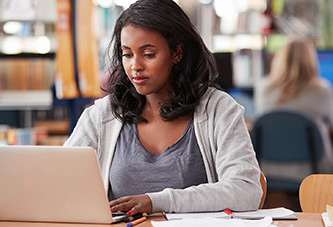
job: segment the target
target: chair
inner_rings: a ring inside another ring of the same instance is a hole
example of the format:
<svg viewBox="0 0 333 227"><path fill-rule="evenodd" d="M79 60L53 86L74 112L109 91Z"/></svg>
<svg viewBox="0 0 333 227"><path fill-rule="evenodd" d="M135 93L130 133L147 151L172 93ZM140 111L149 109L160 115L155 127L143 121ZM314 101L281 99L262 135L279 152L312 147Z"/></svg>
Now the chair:
<svg viewBox="0 0 333 227"><path fill-rule="evenodd" d="M281 109L268 112L260 116L255 121L251 133L251 138L259 163L264 160L276 163L286 163L286 164L294 162L305 163L310 163L312 168L312 173L318 173L317 161L323 152L323 144L320 132L317 126L311 118L300 112L289 110L283 110ZM267 186L268 190L272 189L288 191L297 193L302 180L282 179L273 178L265 174L267 178Z"/></svg>
<svg viewBox="0 0 333 227"><path fill-rule="evenodd" d="M299 196L300 204L302 211L308 213L319 213L326 212L326 204L333 206L333 174L312 174L304 179L301 184L299 192Z"/></svg>
<svg viewBox="0 0 333 227"><path fill-rule="evenodd" d="M263 193L261 199L260 204L258 209L261 209L262 208L266 198L267 190L267 183L266 178L263 172L261 172L260 175L260 182L262 189Z"/></svg>

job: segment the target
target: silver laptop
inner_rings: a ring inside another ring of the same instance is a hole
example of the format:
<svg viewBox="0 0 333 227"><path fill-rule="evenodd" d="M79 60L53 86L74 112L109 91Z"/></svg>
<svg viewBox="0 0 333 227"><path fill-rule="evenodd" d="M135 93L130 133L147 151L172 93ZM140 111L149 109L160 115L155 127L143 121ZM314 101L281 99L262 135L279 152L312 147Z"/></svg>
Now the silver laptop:
<svg viewBox="0 0 333 227"><path fill-rule="evenodd" d="M121 217L119 216L113 218L109 207L106 193L103 184L94 148L85 147L34 146L0 146L0 220L19 221L60 222L89 223L110 223L118 221Z"/></svg>

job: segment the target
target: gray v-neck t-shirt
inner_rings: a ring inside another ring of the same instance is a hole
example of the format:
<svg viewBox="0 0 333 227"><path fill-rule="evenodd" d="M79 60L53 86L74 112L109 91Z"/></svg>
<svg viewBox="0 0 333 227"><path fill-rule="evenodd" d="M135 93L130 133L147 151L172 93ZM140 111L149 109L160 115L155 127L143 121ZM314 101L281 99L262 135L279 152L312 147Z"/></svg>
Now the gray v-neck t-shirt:
<svg viewBox="0 0 333 227"><path fill-rule="evenodd" d="M207 183L207 178L202 156L199 149L194 130L193 117L189 122L181 137L176 142L165 149L160 155L152 154L144 148L139 140L135 124L124 124L117 142L113 160L111 164L110 173L110 181L112 193L112 199L116 199L123 196L143 194L150 192L156 192L161 191L166 188L183 189L194 185L198 185L203 183Z"/></svg>

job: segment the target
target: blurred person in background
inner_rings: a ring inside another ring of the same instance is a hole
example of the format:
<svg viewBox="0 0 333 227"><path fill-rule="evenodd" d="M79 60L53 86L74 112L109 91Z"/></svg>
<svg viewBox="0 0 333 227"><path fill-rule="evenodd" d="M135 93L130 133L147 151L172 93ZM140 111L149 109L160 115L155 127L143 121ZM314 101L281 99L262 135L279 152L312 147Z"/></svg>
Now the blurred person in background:
<svg viewBox="0 0 333 227"><path fill-rule="evenodd" d="M333 98L332 87L330 82L318 75L318 65L314 43L309 40L300 38L290 38L279 50L275 55L273 59L270 73L256 84L255 91L255 104L257 115L276 109L289 109L302 112L306 114L316 122L322 134L325 152L318 162L319 173L333 173L333 158L332 141L330 135L333 125ZM283 177L283 176L301 179L310 174L311 165L303 164L297 164L291 165L287 164L289 168L284 168L285 166L280 164L268 163L262 162L261 167L266 175ZM290 168L293 168L292 172Z"/></svg>

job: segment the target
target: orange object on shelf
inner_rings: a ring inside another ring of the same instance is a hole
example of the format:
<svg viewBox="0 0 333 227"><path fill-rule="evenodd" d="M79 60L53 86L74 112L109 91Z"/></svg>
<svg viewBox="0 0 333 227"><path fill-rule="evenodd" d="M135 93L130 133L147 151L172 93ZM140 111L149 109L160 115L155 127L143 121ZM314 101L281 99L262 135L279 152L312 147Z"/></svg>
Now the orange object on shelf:
<svg viewBox="0 0 333 227"><path fill-rule="evenodd" d="M99 97L101 93L99 75L99 59L98 38L94 29L94 13L95 7L92 0L76 0L76 39L77 61L78 70L79 86L80 91L82 96L86 98L91 98Z"/></svg>
<svg viewBox="0 0 333 227"><path fill-rule="evenodd" d="M70 0L56 0L57 11L56 34L57 34L58 46L56 53L56 83L55 81L56 89L56 94L58 99L75 98L79 95L75 80L75 69L73 41L72 26L71 8L71 4Z"/></svg>

